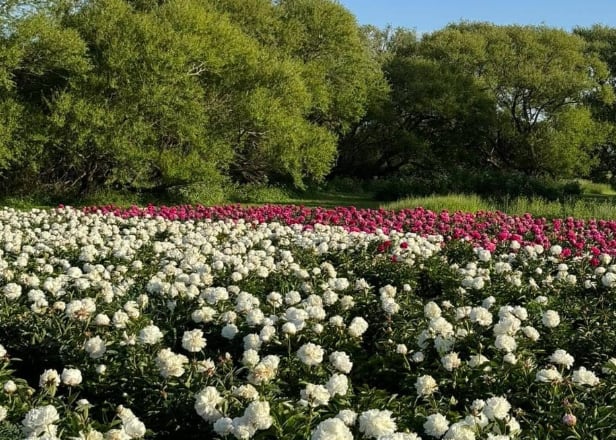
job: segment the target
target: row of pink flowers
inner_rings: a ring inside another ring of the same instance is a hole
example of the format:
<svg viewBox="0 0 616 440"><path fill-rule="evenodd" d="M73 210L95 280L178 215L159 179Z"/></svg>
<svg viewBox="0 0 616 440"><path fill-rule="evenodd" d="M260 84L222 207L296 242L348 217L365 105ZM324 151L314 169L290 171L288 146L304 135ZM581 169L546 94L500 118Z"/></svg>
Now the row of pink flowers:
<svg viewBox="0 0 616 440"><path fill-rule="evenodd" d="M396 210L374 209L359 209L354 207L314 208L292 205L267 205L255 207L242 207L238 205L229 205L209 207L184 205L178 206L156 206L121 208L109 205L85 207L84 212L116 215L124 218L150 216L159 216L170 220L233 219L243 219L248 222L279 222L285 224L301 224L308 228L318 224L341 226L351 231L375 232L379 229L386 233L393 230L417 233L423 235L439 234L445 237L445 241L456 239L464 239L492 251L500 244L506 244L517 241L521 246L539 244L547 248L555 244L563 246L563 256L591 253L597 255L604 252L616 256L616 220L553 219L535 218L530 214L511 216L501 212L480 212L472 213L443 211L438 213L422 208Z"/></svg>

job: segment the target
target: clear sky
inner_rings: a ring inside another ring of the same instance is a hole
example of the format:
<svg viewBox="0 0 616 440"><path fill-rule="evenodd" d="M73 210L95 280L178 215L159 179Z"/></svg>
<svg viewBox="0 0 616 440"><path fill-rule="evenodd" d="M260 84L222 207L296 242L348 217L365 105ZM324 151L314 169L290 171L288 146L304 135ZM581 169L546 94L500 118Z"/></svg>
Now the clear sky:
<svg viewBox="0 0 616 440"><path fill-rule="evenodd" d="M383 28L388 24L398 27L414 28L419 33L437 30L452 22L457 22L463 19L473 21L487 21L497 24L545 25L570 30L577 25L585 27L598 23L616 27L616 0L338 0L341 4L354 13L360 24L372 24Z"/></svg>

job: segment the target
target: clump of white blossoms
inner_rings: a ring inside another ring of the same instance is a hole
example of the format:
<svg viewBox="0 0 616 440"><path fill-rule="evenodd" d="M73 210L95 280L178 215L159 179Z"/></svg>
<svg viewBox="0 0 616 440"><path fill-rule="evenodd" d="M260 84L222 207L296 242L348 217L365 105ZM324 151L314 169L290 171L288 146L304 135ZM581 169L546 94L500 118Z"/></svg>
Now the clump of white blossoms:
<svg viewBox="0 0 616 440"><path fill-rule="evenodd" d="M208 422L213 422L222 417L222 414L218 408L218 407L224 400L215 387L208 386L195 395L195 402L194 407L198 415Z"/></svg>
<svg viewBox="0 0 616 440"><path fill-rule="evenodd" d="M158 326L151 324L140 330L138 337L138 341L143 344L152 345L156 344L161 341L164 335Z"/></svg>
<svg viewBox="0 0 616 440"><path fill-rule="evenodd" d="M323 361L324 351L322 347L318 345L311 343L307 343L298 348L297 355L302 362L306 365L310 366L314 366L318 365Z"/></svg>
<svg viewBox="0 0 616 440"><path fill-rule="evenodd" d="M344 352L336 351L331 353L329 357L329 362L339 371L346 374L350 373L353 366L349 356Z"/></svg>
<svg viewBox="0 0 616 440"><path fill-rule="evenodd" d="M573 372L572 379L573 383L580 386L584 386L584 385L593 387L599 384L600 380L595 374L594 372L588 370L584 367L580 367L579 369Z"/></svg>
<svg viewBox="0 0 616 440"><path fill-rule="evenodd" d="M200 329L193 329L195 330L185 331L182 338L182 347L186 350L190 352L198 352L202 350L206 345L206 340L203 336L203 331Z"/></svg>
<svg viewBox="0 0 616 440"><path fill-rule="evenodd" d="M545 312L544 312L542 316L542 322L545 327L552 328L557 327L560 323L560 318L559 313L553 310L549 310Z"/></svg>
<svg viewBox="0 0 616 440"><path fill-rule="evenodd" d="M442 437L448 430L449 426L449 421L441 414L437 413L431 415L427 417L426 421L423 425L426 434L433 437L438 438Z"/></svg>
<svg viewBox="0 0 616 440"><path fill-rule="evenodd" d="M159 351L155 361L160 373L162 377L166 378L171 377L180 377L185 373L184 365L188 363L188 358L181 354L173 353L168 347Z"/></svg>
<svg viewBox="0 0 616 440"><path fill-rule="evenodd" d="M506 398L497 396L498 397L492 397L486 400L485 405L483 409L483 413L491 420L502 420L506 418L511 408L511 404L507 400Z"/></svg>
<svg viewBox="0 0 616 440"><path fill-rule="evenodd" d="M359 417L359 431L364 434L365 437L377 439L395 433L397 426L390 410L383 410L371 409L373 410L364 411Z"/></svg>
<svg viewBox="0 0 616 440"><path fill-rule="evenodd" d="M572 356L564 350L558 348L549 358L552 363L563 366L568 369L569 369L573 366L574 360L573 356Z"/></svg>
<svg viewBox="0 0 616 440"><path fill-rule="evenodd" d="M434 393L438 389L438 385L436 381L432 376L428 375L424 375L417 378L415 385L418 395L423 396L428 396Z"/></svg>
<svg viewBox="0 0 616 440"><path fill-rule="evenodd" d="M85 343L84 348L89 355L92 359L98 359L104 356L106 349L106 345L105 341L98 336L94 336L96 337L91 338Z"/></svg>
<svg viewBox="0 0 616 440"><path fill-rule="evenodd" d="M353 434L343 421L337 418L331 418L325 420L318 424L316 428L312 433L311 440L353 440Z"/></svg>
<svg viewBox="0 0 616 440"><path fill-rule="evenodd" d="M80 370L72 368L67 369L65 368L62 373L61 376L62 383L68 386L76 386L82 383L82 375Z"/></svg>
<svg viewBox="0 0 616 440"><path fill-rule="evenodd" d="M51 405L44 405L46 406L36 407L28 411L22 421L23 431L24 435L28 438L44 438L48 440L53 440L58 439L57 435L57 425L54 424L59 421L60 417L55 407Z"/></svg>

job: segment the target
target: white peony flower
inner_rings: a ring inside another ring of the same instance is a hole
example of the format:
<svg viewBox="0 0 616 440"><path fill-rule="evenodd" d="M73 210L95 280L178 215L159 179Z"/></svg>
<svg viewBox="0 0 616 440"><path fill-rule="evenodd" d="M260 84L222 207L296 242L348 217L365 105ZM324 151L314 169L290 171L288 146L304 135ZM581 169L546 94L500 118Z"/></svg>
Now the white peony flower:
<svg viewBox="0 0 616 440"><path fill-rule="evenodd" d="M469 358L468 365L473 368L475 368L484 364L485 363L489 362L489 359L483 355L479 354L475 354L477 355L474 355Z"/></svg>
<svg viewBox="0 0 616 440"><path fill-rule="evenodd" d="M503 397L492 397L486 400L485 405L483 409L483 413L491 420L502 420L506 418L511 408L511 406L507 399Z"/></svg>
<svg viewBox="0 0 616 440"><path fill-rule="evenodd" d="M428 396L432 394L439 389L436 380L432 376L428 375L424 375L419 377L418 377L415 383L415 387L419 396Z"/></svg>
<svg viewBox="0 0 616 440"><path fill-rule="evenodd" d="M561 382L563 379L560 373L554 368L549 368L547 369L542 369L537 372L535 380L539 382L546 382L553 383L551 382L557 383Z"/></svg>
<svg viewBox="0 0 616 440"><path fill-rule="evenodd" d="M53 435L46 438L52 439L55 438L56 427L54 423L60 420L59 414L54 406L50 405L45 405L47 406L37 407L29 410L22 421L23 429L25 434L32 437L37 438L45 434L51 434Z"/></svg>
<svg viewBox="0 0 616 440"><path fill-rule="evenodd" d="M188 358L184 355L173 353L168 347L158 352L155 362L162 377L166 378L169 377L179 377L183 375L185 371L183 366L188 363Z"/></svg>
<svg viewBox="0 0 616 440"><path fill-rule="evenodd" d="M312 433L311 440L353 440L353 435L349 428L345 425L343 421L337 418L331 418L325 420L318 424L316 428Z"/></svg>
<svg viewBox="0 0 616 440"><path fill-rule="evenodd" d="M491 325L493 320L492 313L487 310L486 308L482 307L472 307L469 317L471 321L480 325L481 326L487 327Z"/></svg>
<svg viewBox="0 0 616 440"><path fill-rule="evenodd" d="M234 324L226 324L221 330L221 336L227 339L233 339L235 336L239 331L238 327Z"/></svg>
<svg viewBox="0 0 616 440"><path fill-rule="evenodd" d="M364 318L358 317L354 317L347 329L350 336L355 337L361 337L368 328L368 324Z"/></svg>
<svg viewBox="0 0 616 440"><path fill-rule="evenodd" d="M358 416L354 411L347 409L343 410L341 410L336 416L337 419L339 419L344 422L345 425L350 426L354 426L356 422L356 420Z"/></svg>
<svg viewBox="0 0 616 440"><path fill-rule="evenodd" d="M160 329L160 328L153 324L147 326L140 330L138 337L139 342L143 344L149 345L153 345L159 343L163 337L163 334Z"/></svg>
<svg viewBox="0 0 616 440"><path fill-rule="evenodd" d="M584 367L580 367L579 369L573 372L572 379L573 383L577 385L587 385L593 387L599 384L600 380L597 377L593 372L588 370Z"/></svg>
<svg viewBox="0 0 616 440"><path fill-rule="evenodd" d="M60 385L60 377L57 371L53 369L47 369L40 375L39 382L39 386L42 388L47 387L56 386Z"/></svg>
<svg viewBox="0 0 616 440"><path fill-rule="evenodd" d="M442 415L437 413L438 414L433 414L427 417L427 419L423 426L425 431L427 435L438 438L442 437L448 430L449 426L449 423L446 418Z"/></svg>
<svg viewBox="0 0 616 440"><path fill-rule="evenodd" d="M6 394L11 394L17 391L17 386L15 382L11 380L8 380L4 383L3 388L4 392L8 393Z"/></svg>
<svg viewBox="0 0 616 440"><path fill-rule="evenodd" d="M549 310L545 312L544 312L542 316L542 322L544 326L549 328L553 328L558 326L560 322L560 318L558 312L557 312L553 310Z"/></svg>
<svg viewBox="0 0 616 440"><path fill-rule="evenodd" d="M440 307L435 303L435 302L431 301L424 306L424 316L429 319L432 319L440 317L442 312Z"/></svg>
<svg viewBox="0 0 616 440"><path fill-rule="evenodd" d="M331 395L327 388L321 385L317 385L308 383L304 389L300 393L302 399L308 403L311 407L326 406L329 402Z"/></svg>
<svg viewBox="0 0 616 440"><path fill-rule="evenodd" d="M330 354L329 359L330 362L337 370L347 374L352 370L353 364L350 359L348 355L344 352L337 351Z"/></svg>
<svg viewBox="0 0 616 440"><path fill-rule="evenodd" d="M530 339L531 341L535 342L540 338L540 334L539 333L534 327L530 326L522 327L522 331L526 337Z"/></svg>
<svg viewBox="0 0 616 440"><path fill-rule="evenodd" d="M206 345L206 340L203 336L203 331L200 329L193 329L195 330L185 331L182 338L182 347L186 350L190 352L198 352L202 350Z"/></svg>
<svg viewBox="0 0 616 440"><path fill-rule="evenodd" d="M505 351L509 353L515 351L517 347L517 343L513 337L506 334L499 334L496 338L495 342L495 346L497 349Z"/></svg>
<svg viewBox="0 0 616 440"><path fill-rule="evenodd" d="M198 415L208 422L212 422L217 420L223 416L216 406L221 404L224 400L215 387L207 386L195 395L195 401L194 408Z"/></svg>
<svg viewBox="0 0 616 440"><path fill-rule="evenodd" d="M455 353L450 353L446 355L441 358L441 362L444 368L448 371L452 371L455 369L460 367L461 363L461 361L457 353L453 352Z"/></svg>
<svg viewBox="0 0 616 440"><path fill-rule="evenodd" d="M61 376L62 383L68 386L74 386L79 385L82 381L82 375L80 369L67 369L65 368L62 373Z"/></svg>
<svg viewBox="0 0 616 440"><path fill-rule="evenodd" d="M347 394L349 385L347 376L343 374L336 373L331 376L326 385L326 387L332 397L339 395L343 396Z"/></svg>
<svg viewBox="0 0 616 440"><path fill-rule="evenodd" d="M364 411L359 417L359 431L369 438L373 438L377 439L380 437L393 434L396 430L396 424L394 418L391 417L392 413L388 410L383 410L371 409L373 410Z"/></svg>
<svg viewBox="0 0 616 440"><path fill-rule="evenodd" d="M92 359L97 359L102 358L106 351L106 346L105 341L98 336L94 336L96 337L91 338L85 343L84 348L89 355Z"/></svg>
<svg viewBox="0 0 616 440"><path fill-rule="evenodd" d="M552 363L563 366L568 369L572 367L574 362L574 358L564 350L558 348L549 358Z"/></svg>
<svg viewBox="0 0 616 440"><path fill-rule="evenodd" d="M458 422L451 425L448 430L444 435L443 440L475 440L476 437L473 428L467 424L463 420L462 422Z"/></svg>
<svg viewBox="0 0 616 440"><path fill-rule="evenodd" d="M310 366L314 366L318 365L323 361L324 351L322 347L318 345L311 343L307 343L298 348L297 354L301 361L306 365Z"/></svg>

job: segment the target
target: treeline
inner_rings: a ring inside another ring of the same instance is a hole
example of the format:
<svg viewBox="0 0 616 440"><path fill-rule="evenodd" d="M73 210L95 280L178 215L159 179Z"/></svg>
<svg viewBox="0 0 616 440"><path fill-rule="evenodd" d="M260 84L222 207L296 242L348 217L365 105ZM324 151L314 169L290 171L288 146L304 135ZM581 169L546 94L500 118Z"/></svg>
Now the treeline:
<svg viewBox="0 0 616 440"><path fill-rule="evenodd" d="M367 179L376 176L429 176L489 169L532 176L609 178L614 170L616 135L616 108L613 104L616 72L616 28L597 27L570 32L546 27L499 26L483 23L459 23L420 37L410 30L360 27L351 13L333 0L5 0L0 6L0 187L5 194L44 191L66 194L84 194L104 188L134 191L161 191L198 184L215 192L229 183L274 183L300 187L333 175Z"/></svg>

